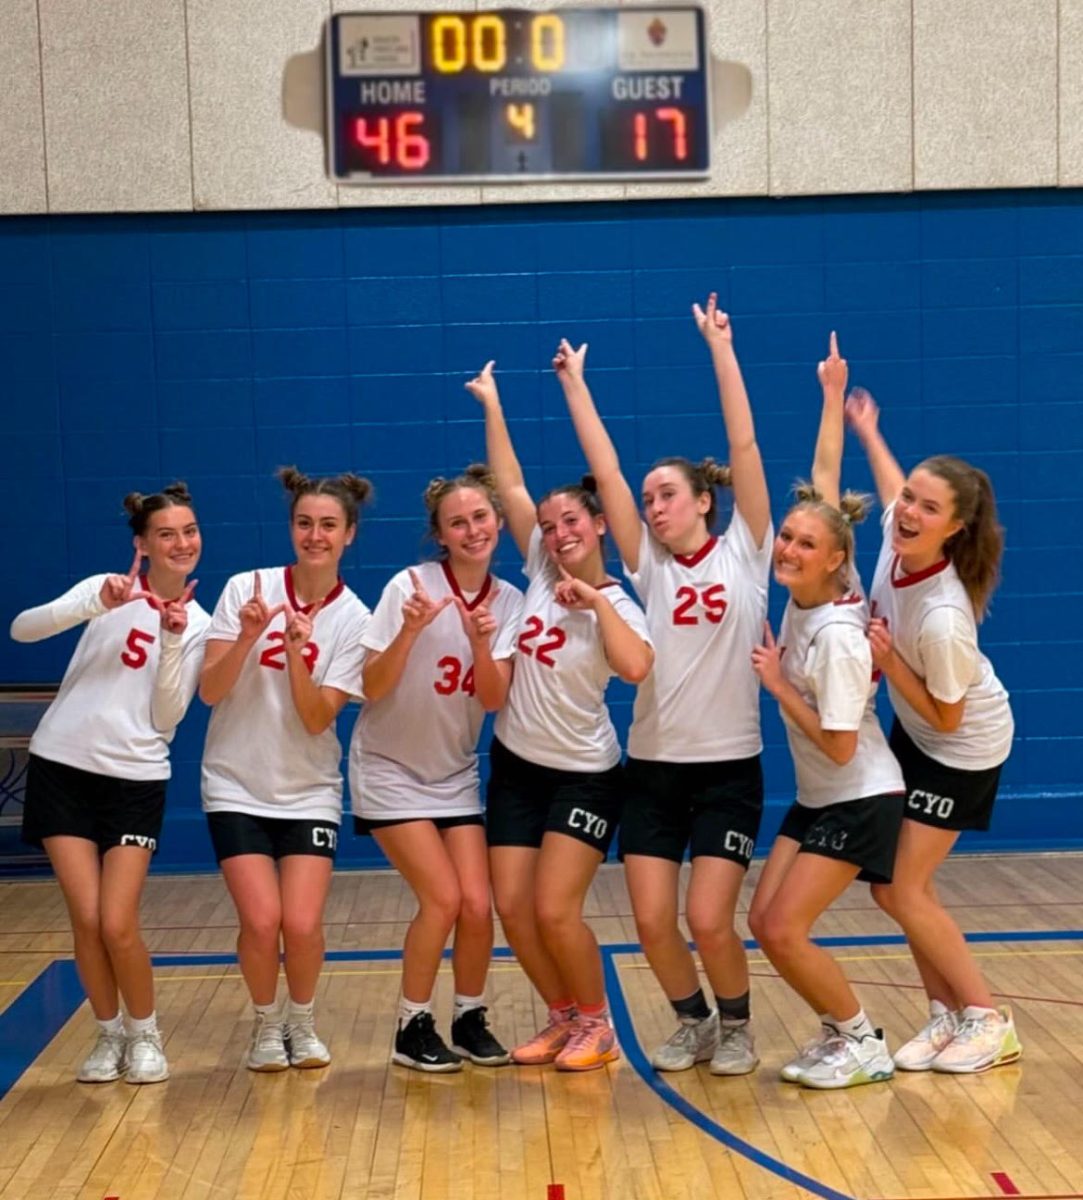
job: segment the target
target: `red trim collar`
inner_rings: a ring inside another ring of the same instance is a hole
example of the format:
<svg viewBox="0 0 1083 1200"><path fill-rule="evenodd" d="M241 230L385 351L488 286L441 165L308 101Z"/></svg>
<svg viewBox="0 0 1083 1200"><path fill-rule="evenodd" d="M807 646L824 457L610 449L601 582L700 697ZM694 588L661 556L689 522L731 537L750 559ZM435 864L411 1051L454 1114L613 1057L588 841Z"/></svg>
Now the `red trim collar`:
<svg viewBox="0 0 1083 1200"><path fill-rule="evenodd" d="M607 579L604 583L600 584L597 590L612 587L621 587L620 581L612 579Z"/></svg>
<svg viewBox="0 0 1083 1200"><path fill-rule="evenodd" d="M493 585L492 575L488 573L482 588L472 601L467 601L465 596L446 559L441 559L440 563L445 575L446 580L453 594L462 601L468 611L472 611L485 602L489 596Z"/></svg>
<svg viewBox="0 0 1083 1200"><path fill-rule="evenodd" d="M285 588L288 600L294 611L305 614L309 613L314 606L314 602L306 605L301 605L296 595L293 580L293 566L285 566ZM325 608L332 603L345 589L345 584L340 576L335 585L322 601L321 608Z"/></svg>
<svg viewBox="0 0 1083 1200"><path fill-rule="evenodd" d="M856 592L851 592L837 599L832 603L836 606L848 606L862 603L862 596Z"/></svg>
<svg viewBox="0 0 1083 1200"><path fill-rule="evenodd" d="M717 535L712 535L704 545L692 555L687 555L673 554L674 560L683 567L689 568L694 567L700 563L713 549L718 541Z"/></svg>
<svg viewBox="0 0 1083 1200"><path fill-rule="evenodd" d="M945 558L920 571L897 578L896 574L900 567L900 557L895 555L891 570L891 583L894 588L899 588L912 586L940 573L949 566L950 560Z"/></svg>

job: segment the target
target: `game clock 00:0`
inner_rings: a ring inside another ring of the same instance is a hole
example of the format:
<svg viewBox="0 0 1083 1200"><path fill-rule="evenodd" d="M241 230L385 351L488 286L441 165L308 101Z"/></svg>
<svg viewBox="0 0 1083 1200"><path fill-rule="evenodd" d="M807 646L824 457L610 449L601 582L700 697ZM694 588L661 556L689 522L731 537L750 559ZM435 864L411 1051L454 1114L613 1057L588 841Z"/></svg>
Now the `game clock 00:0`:
<svg viewBox="0 0 1083 1200"><path fill-rule="evenodd" d="M464 182L703 178L710 170L709 62L703 9L693 6L641 8L572 8L550 11L511 9L449 12L343 13L330 18L326 42L329 173L336 181L349 183Z"/></svg>

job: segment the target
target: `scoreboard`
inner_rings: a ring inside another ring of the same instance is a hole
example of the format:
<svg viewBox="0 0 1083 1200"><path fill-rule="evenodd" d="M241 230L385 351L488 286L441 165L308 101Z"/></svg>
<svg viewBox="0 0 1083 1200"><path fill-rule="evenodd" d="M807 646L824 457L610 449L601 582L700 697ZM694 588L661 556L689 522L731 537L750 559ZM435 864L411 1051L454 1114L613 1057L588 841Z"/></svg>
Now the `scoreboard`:
<svg viewBox="0 0 1083 1200"><path fill-rule="evenodd" d="M463 182L703 178L710 170L709 68L703 10L692 5L650 8L572 8L549 11L511 9L431 12L343 13L330 19L327 37L327 137L330 175L337 181L354 183Z"/></svg>

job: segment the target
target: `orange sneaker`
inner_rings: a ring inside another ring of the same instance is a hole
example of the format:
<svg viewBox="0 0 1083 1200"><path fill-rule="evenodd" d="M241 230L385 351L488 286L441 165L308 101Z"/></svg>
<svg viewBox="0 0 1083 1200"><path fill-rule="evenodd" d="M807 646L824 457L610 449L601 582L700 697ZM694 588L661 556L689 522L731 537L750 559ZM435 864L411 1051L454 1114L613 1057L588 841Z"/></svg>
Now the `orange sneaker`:
<svg viewBox="0 0 1083 1200"><path fill-rule="evenodd" d="M597 1069L621 1056L613 1027L603 1018L579 1016L566 1045L556 1057L555 1062L557 1070L584 1071Z"/></svg>
<svg viewBox="0 0 1083 1200"><path fill-rule="evenodd" d="M554 1062L571 1037L576 1027L574 1020L556 1020L550 1019L549 1023L525 1043L513 1049L511 1053L512 1062L521 1065L544 1065Z"/></svg>

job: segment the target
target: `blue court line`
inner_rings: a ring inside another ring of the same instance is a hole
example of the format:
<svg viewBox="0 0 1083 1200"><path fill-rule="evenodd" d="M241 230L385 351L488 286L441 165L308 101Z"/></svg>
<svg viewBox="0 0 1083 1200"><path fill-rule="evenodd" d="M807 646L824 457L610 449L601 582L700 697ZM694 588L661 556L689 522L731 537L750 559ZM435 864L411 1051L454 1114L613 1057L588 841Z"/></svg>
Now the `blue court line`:
<svg viewBox="0 0 1083 1200"><path fill-rule="evenodd" d="M0 1015L0 1101L35 1061L85 1000L72 959L57 959L46 967ZM628 1061L646 1085L661 1099L706 1134L766 1170L826 1200L854 1200L800 1172L742 1140L689 1103L652 1070L635 1034L614 960L617 955L643 952L639 943L613 943L600 946L614 1023ZM972 932L964 935L969 943L1007 942L1083 941L1083 930ZM236 954L152 955L154 967L235 965ZM900 934L824 937L813 940L826 947L903 945L906 939ZM402 950L330 951L325 958L331 962L372 962L401 960ZM494 958L512 958L510 948L494 948ZM748 949L759 949L751 938L744 943Z"/></svg>
<svg viewBox="0 0 1083 1200"><path fill-rule="evenodd" d="M47 966L0 1015L0 1100L49 1044L84 1001L85 997L72 960L57 960Z"/></svg>
<svg viewBox="0 0 1083 1200"><path fill-rule="evenodd" d="M964 934L965 939L971 943L1004 942L1065 941L1083 940L1083 930L1050 930L1042 931L976 932ZM234 953L154 955L151 963L156 967L213 966L236 965L237 959ZM829 948L872 946L906 945L906 937L896 934L879 935L857 935L817 937L812 939L819 945ZM326 962L376 962L401 961L402 949L371 949L350 951L328 951L325 956ZM642 952L639 943L608 943L600 948L607 954L629 954ZM497 947L491 952L494 959L512 959L514 955L509 947ZM748 950L759 949L756 940L746 939L743 944ZM443 958L450 960L451 950L445 950Z"/></svg>
<svg viewBox="0 0 1083 1200"><path fill-rule="evenodd" d="M775 1158L734 1134L697 1108L670 1085L651 1067L635 1033L615 962L616 952L610 947L602 947L608 1004L623 1054L644 1083L665 1103L703 1132L746 1159L792 1184L827 1200L855 1200L847 1194L840 1192Z"/></svg>

